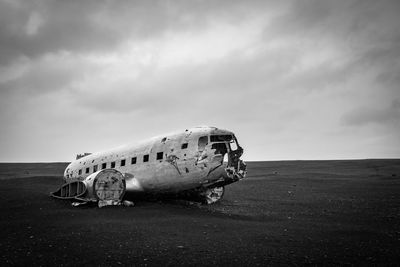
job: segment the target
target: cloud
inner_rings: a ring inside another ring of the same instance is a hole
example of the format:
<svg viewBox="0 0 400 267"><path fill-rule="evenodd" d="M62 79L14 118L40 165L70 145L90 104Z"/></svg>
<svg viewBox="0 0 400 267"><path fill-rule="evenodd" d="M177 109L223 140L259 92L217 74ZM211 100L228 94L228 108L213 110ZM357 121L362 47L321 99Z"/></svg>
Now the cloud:
<svg viewBox="0 0 400 267"><path fill-rule="evenodd" d="M246 149L248 159L321 158L365 156L399 155L400 151L386 149L388 143L400 143L394 134L398 129L398 90L400 68L398 6L397 1L246 1L38 1L12 1L0 0L0 122L5 126L0 131L2 151L0 159L18 159L23 153L24 157L45 160L64 159L78 148L94 151L123 143L131 139L140 139L164 132L201 124L209 124L235 131ZM50 142L55 147L49 155L39 152ZM19 147L8 145L18 142Z"/></svg>
<svg viewBox="0 0 400 267"><path fill-rule="evenodd" d="M39 59L35 60L26 59L21 61L21 63L14 66L14 71L11 71L8 75L4 75L2 82L0 78L0 85L3 89L1 94L14 94L30 96L37 96L42 94L60 91L65 89L83 79L87 75L95 70L96 66L85 60L80 57L75 57L68 53L60 53L58 54L47 54Z"/></svg>
<svg viewBox="0 0 400 267"><path fill-rule="evenodd" d="M161 35L168 31L189 31L194 28L197 30L208 26L208 23L214 20L216 14L223 17L235 18L236 21L244 18L247 13L242 10L249 10L241 1L233 2L218 1L211 4L200 1L98 1L91 0L79 1L51 1L47 0L41 1L37 0L31 1L15 1L11 2L2 0L0 4L0 61L1 65L7 64L20 57L36 58L47 53L56 53L60 51L83 53L96 51L103 52L112 49L116 49L127 40L139 41ZM224 9L229 5L229 13ZM242 17L234 17L238 13Z"/></svg>
<svg viewBox="0 0 400 267"><path fill-rule="evenodd" d="M371 124L382 124L384 125L389 123L392 124L396 124L400 125L400 100L397 99L392 102L390 106L381 108L372 106L364 107L366 106L356 108L349 112L343 115L342 121L345 125L356 126L361 126Z"/></svg>
<svg viewBox="0 0 400 267"><path fill-rule="evenodd" d="M47 53L55 53L59 51L64 51L85 52L95 50L102 50L114 47L125 38L124 32L126 26L119 31L111 27L116 25L103 25L97 22L96 18L102 11L105 3L97 4L93 1L17 1L16 4L2 3L0 16L2 21L2 26L0 30L1 39L0 48L0 64L6 64L16 58L23 56L30 58L35 58Z"/></svg>

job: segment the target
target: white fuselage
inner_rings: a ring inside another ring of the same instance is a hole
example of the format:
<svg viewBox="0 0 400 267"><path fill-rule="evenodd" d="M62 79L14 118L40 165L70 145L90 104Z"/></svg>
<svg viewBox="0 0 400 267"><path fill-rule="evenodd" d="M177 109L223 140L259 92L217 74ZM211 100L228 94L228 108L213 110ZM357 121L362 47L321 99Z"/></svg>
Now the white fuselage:
<svg viewBox="0 0 400 267"><path fill-rule="evenodd" d="M91 174L102 169L115 169L124 174L127 192L177 192L185 190L212 186L216 182L223 183L226 179L226 184L233 182L232 178L226 170L230 163L223 161L224 155L228 155L232 151L230 143L237 145L233 132L212 127L196 127L180 132L156 137L140 144L123 146L114 149L85 156L70 163L63 174L66 182L83 180Z"/></svg>

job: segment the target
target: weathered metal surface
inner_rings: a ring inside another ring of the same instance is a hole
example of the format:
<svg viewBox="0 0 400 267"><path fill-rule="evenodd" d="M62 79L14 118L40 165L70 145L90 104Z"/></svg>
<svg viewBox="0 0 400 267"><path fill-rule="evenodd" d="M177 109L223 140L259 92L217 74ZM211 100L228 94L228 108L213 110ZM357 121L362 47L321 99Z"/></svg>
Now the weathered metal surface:
<svg viewBox="0 0 400 267"><path fill-rule="evenodd" d="M88 193L87 198L93 199L101 201L121 201L125 193L126 187L125 183L125 179L121 172L114 169L105 169L92 174L85 179L85 182L88 188Z"/></svg>
<svg viewBox="0 0 400 267"><path fill-rule="evenodd" d="M75 199L80 197L86 194L87 189L85 183L80 181L75 181L64 184L57 191L50 193L53 197L61 199Z"/></svg>
<svg viewBox="0 0 400 267"><path fill-rule="evenodd" d="M222 187L218 187L210 188L206 189L203 194L205 201L208 204L212 204L218 201L223 197L224 193L225 190L223 186Z"/></svg>
<svg viewBox="0 0 400 267"><path fill-rule="evenodd" d="M212 203L220 199L223 195L224 186L244 178L246 174L246 164L239 158L243 155L243 150L238 143L234 134L229 131L212 127L195 127L181 132L159 136L137 145L129 145L103 152L91 154L72 162L65 170L64 176L65 182L76 181L84 181L88 188L88 198L103 201L110 201L123 195L121 187L114 191L108 188L115 185L110 183L110 178L105 178L96 186L93 182L93 175L99 173L98 169L109 170L116 170L123 176L118 178L117 184L121 185L123 180L127 192L134 193L144 192L153 193L177 193L189 190L212 195L212 201L206 201ZM213 188L223 188L220 197L216 197L221 190Z"/></svg>
<svg viewBox="0 0 400 267"><path fill-rule="evenodd" d="M86 153L86 152L82 154L77 154L76 156L76 160L80 159L89 155L91 155L91 153Z"/></svg>
<svg viewBox="0 0 400 267"><path fill-rule="evenodd" d="M84 181L75 181L67 183L61 186L59 190L51 194L53 197L63 199L73 199L85 202L98 201L100 207L108 205L117 205L121 202L126 190L125 178L120 172L114 169L106 169L94 173L86 177Z"/></svg>

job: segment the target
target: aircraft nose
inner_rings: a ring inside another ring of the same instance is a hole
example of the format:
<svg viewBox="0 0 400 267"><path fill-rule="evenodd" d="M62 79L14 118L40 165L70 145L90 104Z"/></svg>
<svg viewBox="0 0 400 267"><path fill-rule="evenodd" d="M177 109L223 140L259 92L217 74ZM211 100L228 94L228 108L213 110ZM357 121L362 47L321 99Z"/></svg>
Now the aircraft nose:
<svg viewBox="0 0 400 267"><path fill-rule="evenodd" d="M247 167L246 163L242 160L239 160L238 167L238 173L241 177L241 180L243 177L244 179L247 173Z"/></svg>

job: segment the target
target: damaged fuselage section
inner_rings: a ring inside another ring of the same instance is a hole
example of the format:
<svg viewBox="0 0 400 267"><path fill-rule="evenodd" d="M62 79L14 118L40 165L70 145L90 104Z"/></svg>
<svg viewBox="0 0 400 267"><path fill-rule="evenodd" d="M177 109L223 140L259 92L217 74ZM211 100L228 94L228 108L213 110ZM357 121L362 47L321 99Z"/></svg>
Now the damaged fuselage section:
<svg viewBox="0 0 400 267"><path fill-rule="evenodd" d="M153 138L148 141L135 145L122 146L108 151L86 155L69 164L64 173L65 182L56 192L50 193L54 198L69 199L85 202L98 202L99 206L110 205L119 205L128 194L130 197L141 194L179 194L183 193L196 194L205 203L210 204L216 202L222 198L224 191L224 186L242 179L246 174L246 164L239 158L243 155L243 150L232 132L212 127L196 127L185 131Z"/></svg>

